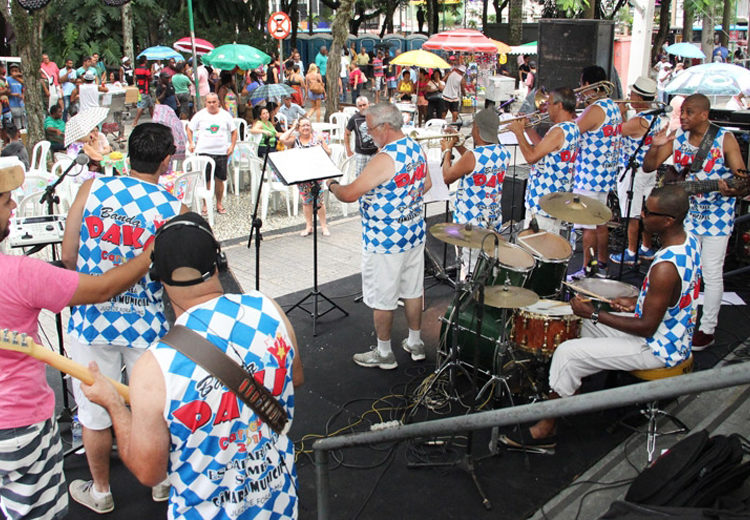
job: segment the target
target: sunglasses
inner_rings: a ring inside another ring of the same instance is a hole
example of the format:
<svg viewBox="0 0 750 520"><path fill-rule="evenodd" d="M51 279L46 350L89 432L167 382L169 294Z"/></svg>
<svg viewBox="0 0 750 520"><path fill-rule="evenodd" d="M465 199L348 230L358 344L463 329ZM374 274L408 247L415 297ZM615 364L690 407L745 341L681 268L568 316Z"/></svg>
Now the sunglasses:
<svg viewBox="0 0 750 520"><path fill-rule="evenodd" d="M669 217L675 219L677 218L673 215L665 213L659 212L650 211L646 205L644 203L642 210L643 213L645 217L652 216L658 216Z"/></svg>

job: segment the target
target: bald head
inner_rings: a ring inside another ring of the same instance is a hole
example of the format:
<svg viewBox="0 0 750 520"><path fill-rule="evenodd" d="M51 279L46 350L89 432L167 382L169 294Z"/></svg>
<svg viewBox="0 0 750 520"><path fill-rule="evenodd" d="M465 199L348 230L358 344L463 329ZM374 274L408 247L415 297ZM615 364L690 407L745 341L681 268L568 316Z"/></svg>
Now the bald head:
<svg viewBox="0 0 750 520"><path fill-rule="evenodd" d="M689 96L684 100L683 104L689 104L701 111L706 111L707 113L710 109L710 101L706 95L700 94L694 94Z"/></svg>

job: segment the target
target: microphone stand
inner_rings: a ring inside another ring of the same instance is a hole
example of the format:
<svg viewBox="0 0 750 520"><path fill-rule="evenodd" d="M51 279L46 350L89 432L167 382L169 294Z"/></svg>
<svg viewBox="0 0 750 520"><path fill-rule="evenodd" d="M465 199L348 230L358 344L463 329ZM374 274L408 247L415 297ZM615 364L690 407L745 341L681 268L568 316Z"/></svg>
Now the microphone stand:
<svg viewBox="0 0 750 520"><path fill-rule="evenodd" d="M628 160L628 164L618 181L622 182L629 170L631 175L627 192L627 210L622 219L622 226L624 229L624 237L623 244L620 251L620 264L617 277L617 281L621 281L623 272L625 251L628 245L628 231L630 219L630 214L632 207L634 182L638 169L641 165L636 160L636 158L643 147L646 139L651 133L658 119L660 114L655 114L651 120L648 128L641 138L637 148L631 155ZM635 258L634 266L636 266L638 261L640 238L640 227L639 225L638 238L636 245Z"/></svg>
<svg viewBox="0 0 750 520"><path fill-rule="evenodd" d="M262 240L261 227L262 229L262 219L258 218L258 214L260 203L260 199L263 186L268 159L268 152L264 155L264 159L256 197L255 204L251 221L251 229L249 234L247 248L251 247L253 239L253 235L255 235L255 289L260 290L259 284L260 282L260 244Z"/></svg>
<svg viewBox="0 0 750 520"><path fill-rule="evenodd" d="M47 214L51 216L54 215L54 205L59 203L59 198L56 193L57 188L73 168L75 166L88 164L89 158L84 154L79 154L76 158L58 178L55 182L47 186L39 202L47 205ZM63 407L58 419L61 422L68 422L72 420L72 412L69 401L66 374L60 372L62 385ZM65 355L64 344L63 326L61 313L55 313L55 321L58 345L58 351L60 355ZM58 257L54 244L51 248L52 261L53 265L61 266ZM41 244L34 247L25 254L30 255L35 253L44 248L46 244Z"/></svg>

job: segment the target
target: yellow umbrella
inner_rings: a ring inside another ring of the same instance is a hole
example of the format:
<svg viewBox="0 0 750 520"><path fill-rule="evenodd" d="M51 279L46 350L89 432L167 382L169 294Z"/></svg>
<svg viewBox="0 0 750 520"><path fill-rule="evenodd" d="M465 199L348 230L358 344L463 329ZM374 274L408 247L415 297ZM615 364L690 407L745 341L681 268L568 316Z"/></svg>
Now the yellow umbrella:
<svg viewBox="0 0 750 520"><path fill-rule="evenodd" d="M495 46L497 47L499 55L500 54L505 54L509 53L512 49L511 46L508 45L503 42L497 40L491 39L490 39Z"/></svg>
<svg viewBox="0 0 750 520"><path fill-rule="evenodd" d="M404 66L412 66L424 68L435 68L444 69L451 68L451 65L444 60L438 55L431 52L419 49L400 54L389 63Z"/></svg>

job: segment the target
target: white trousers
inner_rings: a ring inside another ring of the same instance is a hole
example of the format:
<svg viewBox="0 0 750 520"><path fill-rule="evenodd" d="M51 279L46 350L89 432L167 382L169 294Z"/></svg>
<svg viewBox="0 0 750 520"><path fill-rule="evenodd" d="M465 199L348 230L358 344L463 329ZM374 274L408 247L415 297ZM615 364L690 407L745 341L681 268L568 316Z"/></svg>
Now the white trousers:
<svg viewBox="0 0 750 520"><path fill-rule="evenodd" d="M723 296L723 266L727 247L730 236L696 236L701 248L701 266L704 285L703 311L700 323L699 329L706 334L714 334Z"/></svg>
<svg viewBox="0 0 750 520"><path fill-rule="evenodd" d="M606 370L621 370L626 371L644 369L664 368L664 362L653 355L644 338L625 333L601 324L595 325L589 320L583 320L581 338L566 341L559 345L553 355L550 367L549 385L561 397L573 396L580 386L582 378ZM615 313L626 316L633 316L627 313ZM607 338L606 342L601 340Z"/></svg>

